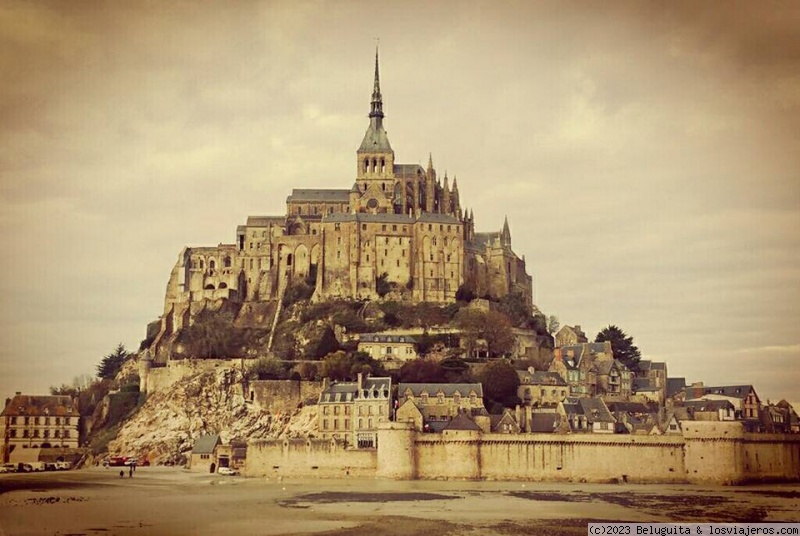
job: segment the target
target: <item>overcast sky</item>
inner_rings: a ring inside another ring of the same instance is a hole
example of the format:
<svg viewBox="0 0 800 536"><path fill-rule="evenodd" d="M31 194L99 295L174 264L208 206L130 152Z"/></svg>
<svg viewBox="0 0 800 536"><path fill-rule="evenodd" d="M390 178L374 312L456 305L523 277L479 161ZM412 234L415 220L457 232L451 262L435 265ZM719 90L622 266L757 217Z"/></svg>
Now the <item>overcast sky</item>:
<svg viewBox="0 0 800 536"><path fill-rule="evenodd" d="M593 335L611 322L631 334L646 358L667 361L669 374L709 384L753 383L763 400L800 399L800 3L786 3L394 2L51 2L4 2L0 7L0 244L6 255L0 278L0 394L39 393L88 372L120 341L136 349L148 323L161 315L167 278L183 246L234 242L236 227L250 215L283 214L292 187L350 188L355 178L355 152L367 127L376 36L380 38L385 123L398 163L426 163L430 151L440 175L457 176L463 205L474 209L478 231L499 231L507 214L515 250L526 258L540 309Z"/></svg>

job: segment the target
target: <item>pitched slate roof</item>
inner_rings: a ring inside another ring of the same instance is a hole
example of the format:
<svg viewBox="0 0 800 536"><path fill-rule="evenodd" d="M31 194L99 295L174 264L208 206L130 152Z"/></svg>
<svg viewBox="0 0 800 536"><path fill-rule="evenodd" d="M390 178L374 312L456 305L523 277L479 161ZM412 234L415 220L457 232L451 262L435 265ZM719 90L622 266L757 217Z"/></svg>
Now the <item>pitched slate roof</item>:
<svg viewBox="0 0 800 536"><path fill-rule="evenodd" d="M743 399L746 398L751 391L755 393L755 391L752 385L734 385L730 386L706 387L702 388L705 395L714 394L730 397Z"/></svg>
<svg viewBox="0 0 800 536"><path fill-rule="evenodd" d="M560 386L566 386L567 384L561 376L561 375L556 372L536 371L532 374L528 371L523 371L517 370L521 385L537 385Z"/></svg>
<svg viewBox="0 0 800 536"><path fill-rule="evenodd" d="M608 402L607 405L608 409L613 412L624 412L634 414L646 414L650 413L650 408L645 404L633 402Z"/></svg>
<svg viewBox="0 0 800 536"><path fill-rule="evenodd" d="M474 245L478 246L482 246L487 244L495 240L500 238L501 232L476 232L472 241Z"/></svg>
<svg viewBox="0 0 800 536"><path fill-rule="evenodd" d="M195 441L194 446L192 450L192 454L213 454L214 448L221 442L218 434L211 434L198 437Z"/></svg>
<svg viewBox="0 0 800 536"><path fill-rule="evenodd" d="M531 415L530 426L530 431L534 433L551 433L555 431L560 422L560 415L556 413L534 413Z"/></svg>
<svg viewBox="0 0 800 536"><path fill-rule="evenodd" d="M616 421L609 411L603 400L594 396L593 398L583 398L579 399L579 402L587 419L590 423L599 422L607 422L612 423Z"/></svg>
<svg viewBox="0 0 800 536"><path fill-rule="evenodd" d="M459 412L454 418L450 420L444 428L444 430L458 430L481 431L481 428L463 412Z"/></svg>
<svg viewBox="0 0 800 536"><path fill-rule="evenodd" d="M417 222L428 223L457 224L461 224L456 217L447 214L431 213L425 212L420 215Z"/></svg>
<svg viewBox="0 0 800 536"><path fill-rule="evenodd" d="M376 128L372 123L367 129L361 144L357 152L392 152L392 150L386 130L381 125Z"/></svg>
<svg viewBox="0 0 800 536"><path fill-rule="evenodd" d="M381 333L368 333L360 335L360 342L374 342L397 343L411 343L413 344L417 342L412 336Z"/></svg>
<svg viewBox="0 0 800 536"><path fill-rule="evenodd" d="M683 403L683 406L687 408L692 408L696 411L705 412L715 412L721 410L731 410L735 409L732 403L728 400L691 400Z"/></svg>
<svg viewBox="0 0 800 536"><path fill-rule="evenodd" d="M5 407L0 415L5 416L79 416L77 408L73 403L72 397L65 395L47 395L43 396L33 395L24 395L20 394L14 396L9 403Z"/></svg>
<svg viewBox="0 0 800 536"><path fill-rule="evenodd" d="M363 396L359 391L359 387L357 382L333 382L325 389L320 393L319 403L336 403L351 402ZM391 394L391 377L365 377L363 381L362 389L370 392L377 392L380 398L388 398Z"/></svg>
<svg viewBox="0 0 800 536"><path fill-rule="evenodd" d="M325 202L348 203L350 190L348 189L293 189L291 195L287 197L287 202Z"/></svg>
<svg viewBox="0 0 800 536"><path fill-rule="evenodd" d="M686 382L685 378L667 378L666 389L666 396L671 397L676 394L684 390L686 386Z"/></svg>
<svg viewBox="0 0 800 536"><path fill-rule="evenodd" d="M474 391L478 397L483 397L482 383L398 383L398 396L404 396L407 390L411 390L414 397L419 397L424 391L430 396L434 396L441 391L447 397L451 397L457 390L463 396L468 396L471 391Z"/></svg>
<svg viewBox="0 0 800 536"><path fill-rule="evenodd" d="M393 169L394 174L397 176L407 177L412 176L416 176L418 171L424 174L425 170L420 165L416 164L394 164Z"/></svg>

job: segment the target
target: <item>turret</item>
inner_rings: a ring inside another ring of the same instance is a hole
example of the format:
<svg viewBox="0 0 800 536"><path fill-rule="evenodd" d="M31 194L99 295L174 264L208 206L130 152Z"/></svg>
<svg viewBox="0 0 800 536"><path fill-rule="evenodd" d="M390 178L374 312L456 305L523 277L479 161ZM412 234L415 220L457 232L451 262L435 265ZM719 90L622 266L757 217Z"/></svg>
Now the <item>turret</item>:
<svg viewBox="0 0 800 536"><path fill-rule="evenodd" d="M451 197L447 174L446 172L443 183L442 206L440 212L447 214L451 214Z"/></svg>
<svg viewBox="0 0 800 536"><path fill-rule="evenodd" d="M501 234L501 245L511 247L511 235L507 217L506 215L505 218L503 228Z"/></svg>
<svg viewBox="0 0 800 536"><path fill-rule="evenodd" d="M429 154L429 161L426 174L425 187L425 211L429 213L434 211L435 188L436 176L432 161L432 155Z"/></svg>
<svg viewBox="0 0 800 536"><path fill-rule="evenodd" d="M389 142L387 134L382 123L384 116L382 108L382 97L380 89L378 49L376 47L375 63L374 86L371 101L371 106L369 115L370 123L357 153L357 180L384 179L393 178L394 153Z"/></svg>
<svg viewBox="0 0 800 536"><path fill-rule="evenodd" d="M453 214L461 221L462 217L462 213L457 182L457 178L454 174L453 184L451 194L452 204L453 210Z"/></svg>

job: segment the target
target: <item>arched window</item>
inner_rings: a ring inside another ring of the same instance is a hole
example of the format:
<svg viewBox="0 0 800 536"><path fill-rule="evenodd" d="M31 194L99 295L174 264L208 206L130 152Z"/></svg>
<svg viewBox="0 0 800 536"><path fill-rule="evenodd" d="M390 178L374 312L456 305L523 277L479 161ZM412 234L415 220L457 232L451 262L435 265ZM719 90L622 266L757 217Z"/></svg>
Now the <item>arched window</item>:
<svg viewBox="0 0 800 536"><path fill-rule="evenodd" d="M206 290L214 290L215 288L215 286L214 285L209 283L205 287Z"/></svg>
<svg viewBox="0 0 800 536"><path fill-rule="evenodd" d="M363 164L363 172L365 172L365 173L369 171L369 159L367 158L365 158Z"/></svg>
<svg viewBox="0 0 800 536"><path fill-rule="evenodd" d="M377 159L373 159L372 162L372 171L374 174L377 170Z"/></svg>
<svg viewBox="0 0 800 536"><path fill-rule="evenodd" d="M385 160L382 158L380 162L381 166L380 171L382 172L380 173L385 173Z"/></svg>
<svg viewBox="0 0 800 536"><path fill-rule="evenodd" d="M215 268L215 262L212 258L209 262L209 269L213 271Z"/></svg>
<svg viewBox="0 0 800 536"><path fill-rule="evenodd" d="M227 268L231 267L231 258L228 256L226 256L224 260L224 266Z"/></svg>
<svg viewBox="0 0 800 536"><path fill-rule="evenodd" d="M221 282L218 288L221 289L225 289L227 288L227 284L225 282Z"/></svg>

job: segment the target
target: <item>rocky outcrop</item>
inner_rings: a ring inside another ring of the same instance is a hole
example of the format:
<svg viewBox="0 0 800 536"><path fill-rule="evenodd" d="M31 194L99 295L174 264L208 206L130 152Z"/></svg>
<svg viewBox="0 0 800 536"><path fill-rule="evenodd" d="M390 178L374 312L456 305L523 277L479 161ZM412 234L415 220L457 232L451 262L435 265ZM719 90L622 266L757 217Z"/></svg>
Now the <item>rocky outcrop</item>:
<svg viewBox="0 0 800 536"><path fill-rule="evenodd" d="M242 371L230 368L221 368L185 377L166 391L153 393L136 413L124 423L115 439L108 444L109 455L133 455L156 464L163 463L183 463L196 438L202 435L214 433L220 434L224 443L233 438L254 439L308 437L313 434L316 427L316 406L303 407L290 414L273 414L247 402L242 394Z"/></svg>

